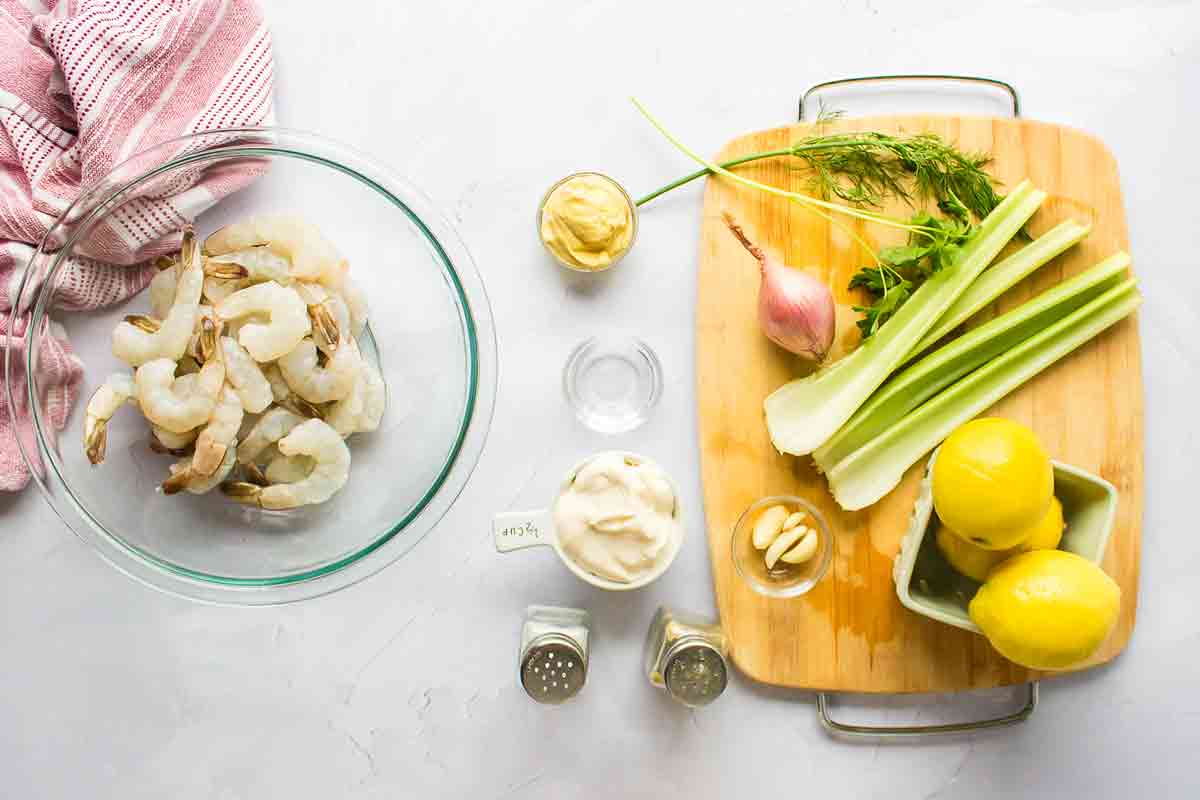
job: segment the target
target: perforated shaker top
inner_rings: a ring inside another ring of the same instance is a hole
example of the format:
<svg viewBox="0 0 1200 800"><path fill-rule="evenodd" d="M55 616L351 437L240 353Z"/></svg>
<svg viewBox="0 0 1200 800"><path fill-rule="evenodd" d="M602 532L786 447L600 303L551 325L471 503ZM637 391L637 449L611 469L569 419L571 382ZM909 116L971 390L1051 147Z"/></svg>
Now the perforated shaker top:
<svg viewBox="0 0 1200 800"><path fill-rule="evenodd" d="M536 643L529 649L521 666L521 682L529 696L540 703L555 704L561 703L575 696L582 688L586 680L586 665L578 649L560 639L543 643Z"/></svg>
<svg viewBox="0 0 1200 800"><path fill-rule="evenodd" d="M699 707L709 704L722 694L726 687L728 678L727 669L724 659L716 649L706 644L694 644L681 649L669 659L665 672L664 681L668 694L678 701L690 707Z"/></svg>

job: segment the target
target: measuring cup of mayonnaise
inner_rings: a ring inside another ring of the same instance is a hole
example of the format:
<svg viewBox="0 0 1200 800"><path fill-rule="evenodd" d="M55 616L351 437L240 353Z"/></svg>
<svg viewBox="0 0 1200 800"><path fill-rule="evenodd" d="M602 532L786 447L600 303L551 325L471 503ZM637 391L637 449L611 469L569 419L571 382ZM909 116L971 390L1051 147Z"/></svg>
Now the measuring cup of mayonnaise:
<svg viewBox="0 0 1200 800"><path fill-rule="evenodd" d="M632 452L605 451L583 460L567 473L551 509L497 513L493 519L493 533L496 549L502 553L534 546L551 546L565 566L582 581L606 590L621 591L639 588L653 582L667 570L679 552L685 532L677 487L654 461Z"/></svg>

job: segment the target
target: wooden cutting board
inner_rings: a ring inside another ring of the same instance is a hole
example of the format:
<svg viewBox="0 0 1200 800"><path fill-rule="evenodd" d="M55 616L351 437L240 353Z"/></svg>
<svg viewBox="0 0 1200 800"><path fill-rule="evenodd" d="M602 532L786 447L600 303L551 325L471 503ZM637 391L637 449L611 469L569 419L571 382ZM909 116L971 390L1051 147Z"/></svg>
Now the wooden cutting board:
<svg viewBox="0 0 1200 800"><path fill-rule="evenodd" d="M851 305L862 299L844 288L865 257L850 236L799 205L714 177L706 189L701 238L696 350L702 470L709 543L719 609L738 669L757 681L785 686L851 692L928 692L999 686L1045 677L1007 662L982 637L918 616L899 605L891 579L892 565L911 510L923 461L909 471L901 486L873 507L854 513L840 511L808 459L779 455L771 445L763 419L762 398L804 369L793 357L768 342L759 331L755 310L759 279L755 263L726 230L721 213L730 211L762 247L792 266L816 266L832 286L840 308L837 358L858 342ZM1115 633L1087 667L1113 659L1127 644L1135 622L1143 494L1143 396L1137 321L1131 317L1054 365L989 411L1031 426L1053 457L1102 475L1120 490L1118 517L1103 566L1122 587L1122 605ZM1000 314L1129 244L1116 163L1102 143L1078 130L1033 121L984 118L908 116L837 121L825 130L932 131L966 149L994 153L993 173L1008 187L1027 177L1050 195L1029 226L1035 236L1069 217L1094 223L1089 238L1015 287L976 319ZM738 516L760 496L782 493L796 493L816 503L837 531L834 564L823 582L802 598L779 600L758 596L739 580L731 562L729 539ZM739 137L722 150L718 160L783 147L812 131L812 125L795 125ZM806 175L786 159L773 159L739 167L740 174L776 186L805 191ZM853 229L874 245L898 242L903 233L872 224L853 224ZM888 211L902 217L912 212L899 204Z"/></svg>

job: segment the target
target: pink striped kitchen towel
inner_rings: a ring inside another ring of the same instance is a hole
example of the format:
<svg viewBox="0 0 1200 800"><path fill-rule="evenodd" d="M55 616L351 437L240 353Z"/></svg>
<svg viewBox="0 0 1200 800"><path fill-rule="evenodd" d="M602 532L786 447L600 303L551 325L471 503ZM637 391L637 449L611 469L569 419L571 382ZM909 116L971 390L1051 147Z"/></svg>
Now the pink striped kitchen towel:
<svg viewBox="0 0 1200 800"><path fill-rule="evenodd" d="M13 349L20 372L14 378L15 410L0 396L0 490L24 488L30 476L15 443L32 439L24 393L24 338L29 322L27 315L9 316L26 264L44 233L85 187L137 152L178 136L217 128L271 124L273 67L270 36L254 0L0 0L0 349ZM255 175L208 175L162 199L128 204L96 238L105 244L97 259L79 258L59 270L56 296L60 311L92 309L115 303L144 289L153 272L147 260L176 247L180 226ZM63 429L81 383L82 367L58 325L48 321L39 360L39 387L46 387L42 404L56 430Z"/></svg>

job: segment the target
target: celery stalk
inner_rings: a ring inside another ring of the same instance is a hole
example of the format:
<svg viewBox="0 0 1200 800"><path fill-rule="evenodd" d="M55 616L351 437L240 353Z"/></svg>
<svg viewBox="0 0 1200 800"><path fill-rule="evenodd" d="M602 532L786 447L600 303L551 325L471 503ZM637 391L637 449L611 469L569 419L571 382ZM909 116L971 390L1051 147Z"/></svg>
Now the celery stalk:
<svg viewBox="0 0 1200 800"><path fill-rule="evenodd" d="M922 353L958 326L1028 275L1080 241L1090 232L1091 226L1068 219L1020 250L990 267L960 295L934 327L913 350L912 356Z"/></svg>
<svg viewBox="0 0 1200 800"><path fill-rule="evenodd" d="M886 381L837 433L813 453L817 467L828 474L844 459L896 424L907 414L946 387L1067 315L1120 282L1131 261L1128 253L1118 252L1089 269L939 348Z"/></svg>
<svg viewBox="0 0 1200 800"><path fill-rule="evenodd" d="M768 396L764 403L769 434L778 451L801 456L813 452L838 430L899 365L907 359L914 347L1040 206L1046 194L1023 181L981 222L978 231L960 251L954 262L930 277L880 330L842 360L809 376L789 382Z"/></svg>
<svg viewBox="0 0 1200 800"><path fill-rule="evenodd" d="M875 503L898 485L906 470L933 449L955 429L984 411L1027 380L1134 311L1142 303L1133 278L1121 283L957 382L907 415L884 433L837 464L828 474L831 491L841 507L847 510L857 510Z"/></svg>

